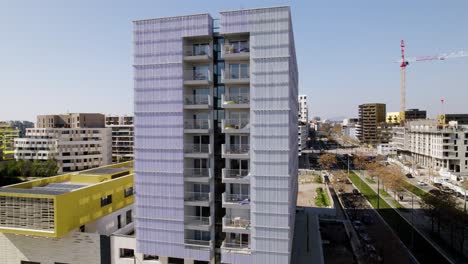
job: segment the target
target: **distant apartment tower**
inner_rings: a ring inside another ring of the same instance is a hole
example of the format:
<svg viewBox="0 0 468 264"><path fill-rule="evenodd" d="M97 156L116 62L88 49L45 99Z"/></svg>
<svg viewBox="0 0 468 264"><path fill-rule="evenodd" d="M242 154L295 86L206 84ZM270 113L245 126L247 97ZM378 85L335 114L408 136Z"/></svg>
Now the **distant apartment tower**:
<svg viewBox="0 0 468 264"><path fill-rule="evenodd" d="M308 113L308 109L307 96L305 95L299 95L298 100L299 98L299 111L298 115L299 119L300 122L307 123L309 122Z"/></svg>
<svg viewBox="0 0 468 264"><path fill-rule="evenodd" d="M5 160L10 160L14 158L14 139L19 137L19 135L20 131L18 129L14 128L8 123L4 122L0 122L0 161Z"/></svg>
<svg viewBox="0 0 468 264"><path fill-rule="evenodd" d="M106 116L105 119L106 127L111 128L112 132L112 162L120 162L130 160L132 160L134 155L133 149L134 143L134 135L133 116Z"/></svg>
<svg viewBox="0 0 468 264"><path fill-rule="evenodd" d="M383 143L388 143L391 132L385 124L386 120L386 104L374 103L372 104L365 104L359 105L359 119L358 123L356 127L357 136L361 143L365 144L376 145Z"/></svg>
<svg viewBox="0 0 468 264"><path fill-rule="evenodd" d="M15 139L14 143L15 147L14 156L15 160L47 160L51 159L56 160L59 172L67 172L87 169L110 164L112 159L111 144L111 128L104 128L104 116L100 114L67 114L65 115L57 115L37 116L37 128L28 128L26 131L26 137Z"/></svg>
<svg viewBox="0 0 468 264"><path fill-rule="evenodd" d="M309 130L310 126L309 123L305 123L299 122L298 129L298 150L299 156L302 156L302 150L306 149L308 144Z"/></svg>
<svg viewBox="0 0 468 264"><path fill-rule="evenodd" d="M297 191L298 77L290 10L287 6L224 12L220 13L219 28L214 28L212 16L205 14L134 21L135 146L136 204L137 209L136 226L137 252L158 257L161 263L240 263L244 264L263 263L289 263L292 249Z"/></svg>
<svg viewBox="0 0 468 264"><path fill-rule="evenodd" d="M439 170L441 169L459 176L468 176L468 126L451 125L443 126L436 120L422 120L420 121L411 121L406 123L404 127L397 127L393 128L393 134L392 143L396 148L399 155L406 159L413 161L422 166Z"/></svg>
<svg viewBox="0 0 468 264"><path fill-rule="evenodd" d="M346 118L348 119L344 119L342 123L342 134L352 139L357 139L356 131L356 127L359 121L359 119L357 118Z"/></svg>

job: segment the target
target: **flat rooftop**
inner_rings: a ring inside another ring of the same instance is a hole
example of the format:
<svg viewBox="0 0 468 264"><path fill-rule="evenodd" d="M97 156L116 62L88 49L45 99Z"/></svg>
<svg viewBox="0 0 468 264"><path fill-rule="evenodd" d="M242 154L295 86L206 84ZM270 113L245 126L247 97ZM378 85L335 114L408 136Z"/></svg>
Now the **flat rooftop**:
<svg viewBox="0 0 468 264"><path fill-rule="evenodd" d="M67 193L106 181L133 174L133 162L127 162L125 163L115 164L104 167L91 169L83 171L44 178L7 186L0 188L0 194L21 194L44 195L55 196Z"/></svg>

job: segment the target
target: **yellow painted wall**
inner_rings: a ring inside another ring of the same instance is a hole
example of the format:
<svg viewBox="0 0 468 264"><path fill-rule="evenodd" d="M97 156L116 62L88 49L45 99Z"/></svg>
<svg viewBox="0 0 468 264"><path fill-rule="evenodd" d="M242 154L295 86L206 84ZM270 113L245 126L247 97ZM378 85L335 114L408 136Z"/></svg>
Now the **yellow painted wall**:
<svg viewBox="0 0 468 264"><path fill-rule="evenodd" d="M129 175L114 179L79 190L63 194L56 197L55 208L55 216L56 230L55 237L60 237L73 230L83 225L96 220L102 217L129 205L133 204L134 200L134 195L124 198L124 189L134 186L133 175ZM101 198L112 194L112 203L101 208Z"/></svg>

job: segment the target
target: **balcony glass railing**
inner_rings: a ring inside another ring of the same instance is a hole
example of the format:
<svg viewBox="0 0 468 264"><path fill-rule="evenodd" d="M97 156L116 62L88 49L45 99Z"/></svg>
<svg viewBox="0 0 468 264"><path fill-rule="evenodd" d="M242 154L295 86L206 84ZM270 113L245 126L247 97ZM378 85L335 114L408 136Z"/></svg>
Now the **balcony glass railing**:
<svg viewBox="0 0 468 264"><path fill-rule="evenodd" d="M210 240L206 240L190 239L186 239L184 240L185 244L197 246L209 247L211 243L211 241Z"/></svg>
<svg viewBox="0 0 468 264"><path fill-rule="evenodd" d="M225 194L225 202L233 203L248 204L250 203L250 195L248 194Z"/></svg>
<svg viewBox="0 0 468 264"><path fill-rule="evenodd" d="M224 129L244 129L248 127L250 120L247 118L243 119L228 119L224 120Z"/></svg>
<svg viewBox="0 0 468 264"><path fill-rule="evenodd" d="M209 129L210 127L210 120L208 119L188 119L184 120L184 128L187 129Z"/></svg>
<svg viewBox="0 0 468 264"><path fill-rule="evenodd" d="M241 42L227 43L223 46L223 50L224 54L229 54L246 53L250 52L249 42L247 41L239 41Z"/></svg>
<svg viewBox="0 0 468 264"><path fill-rule="evenodd" d="M231 95L225 95L224 100L224 104L249 104L250 100L250 95L248 94L235 94Z"/></svg>
<svg viewBox="0 0 468 264"><path fill-rule="evenodd" d="M248 144L228 144L230 145L225 145L225 153L228 154L245 154L249 152L249 149L250 145Z"/></svg>
<svg viewBox="0 0 468 264"><path fill-rule="evenodd" d="M210 45L205 45L198 44L194 45L184 46L184 56L204 56L206 55L211 56L211 50Z"/></svg>
<svg viewBox="0 0 468 264"><path fill-rule="evenodd" d="M203 202L204 201L209 201L210 195L208 192L185 192L185 195L184 200L187 201L199 201Z"/></svg>
<svg viewBox="0 0 468 264"><path fill-rule="evenodd" d="M248 79L250 78L249 65L247 64L245 64L238 67L230 67L230 69L226 69L222 71L222 79L225 80L233 80Z"/></svg>
<svg viewBox="0 0 468 264"><path fill-rule="evenodd" d="M211 81L212 79L212 75L210 70L205 69L201 69L199 70L196 69L192 70L185 70L184 73L184 80L187 81Z"/></svg>
<svg viewBox="0 0 468 264"><path fill-rule="evenodd" d="M233 217L227 216L223 218L224 222L224 224L226 227L237 228L243 228L248 229L250 226L250 220L245 218L237 217Z"/></svg>
<svg viewBox="0 0 468 264"><path fill-rule="evenodd" d="M184 98L184 104L187 105L205 105L209 104L209 97L211 96L204 94L206 95L185 95Z"/></svg>
<svg viewBox="0 0 468 264"><path fill-rule="evenodd" d="M223 243L223 247L229 249L249 249L249 243L247 242L242 242L234 240L225 240Z"/></svg>
<svg viewBox="0 0 468 264"><path fill-rule="evenodd" d="M209 169L207 168L185 168L184 171L184 175L187 177L209 177Z"/></svg>
<svg viewBox="0 0 468 264"><path fill-rule="evenodd" d="M249 170L243 169L224 169L223 171L225 179L226 178L239 179L244 177L248 175L249 174Z"/></svg>
<svg viewBox="0 0 468 264"><path fill-rule="evenodd" d="M196 216L185 216L185 222L186 224L199 225L209 225L210 223L210 217Z"/></svg>
<svg viewBox="0 0 468 264"><path fill-rule="evenodd" d="M208 144L184 144L184 152L187 153L209 153L210 149L210 145Z"/></svg>

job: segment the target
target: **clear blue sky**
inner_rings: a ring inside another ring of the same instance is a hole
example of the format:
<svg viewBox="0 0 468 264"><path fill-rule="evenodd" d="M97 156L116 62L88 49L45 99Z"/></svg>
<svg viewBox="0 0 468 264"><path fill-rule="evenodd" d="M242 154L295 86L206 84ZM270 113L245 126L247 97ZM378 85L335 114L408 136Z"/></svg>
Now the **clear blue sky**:
<svg viewBox="0 0 468 264"><path fill-rule="evenodd" d="M36 114L71 112L97 112L119 114L131 114L133 106L132 55L132 20L156 17L210 12L216 18L218 11L244 8L284 5L291 5L300 73L300 94L308 94L311 114L325 117L352 116L357 114L357 105L366 102L387 102L387 110L398 111L399 103L400 71L397 63L392 63L399 58L399 43L401 38L406 39L408 56L428 55L459 50L468 50L468 1L406 1L402 0L382 1L324 1L248 0L226 1L215 0L125 1L93 1L89 0L71 1L54 0L30 1L18 0L12 1L0 0L0 120L20 119L35 120ZM468 113L468 58L434 62L426 62L410 65L407 71L408 107L427 109L432 117L441 111L440 98L446 98L445 112L459 112Z"/></svg>

